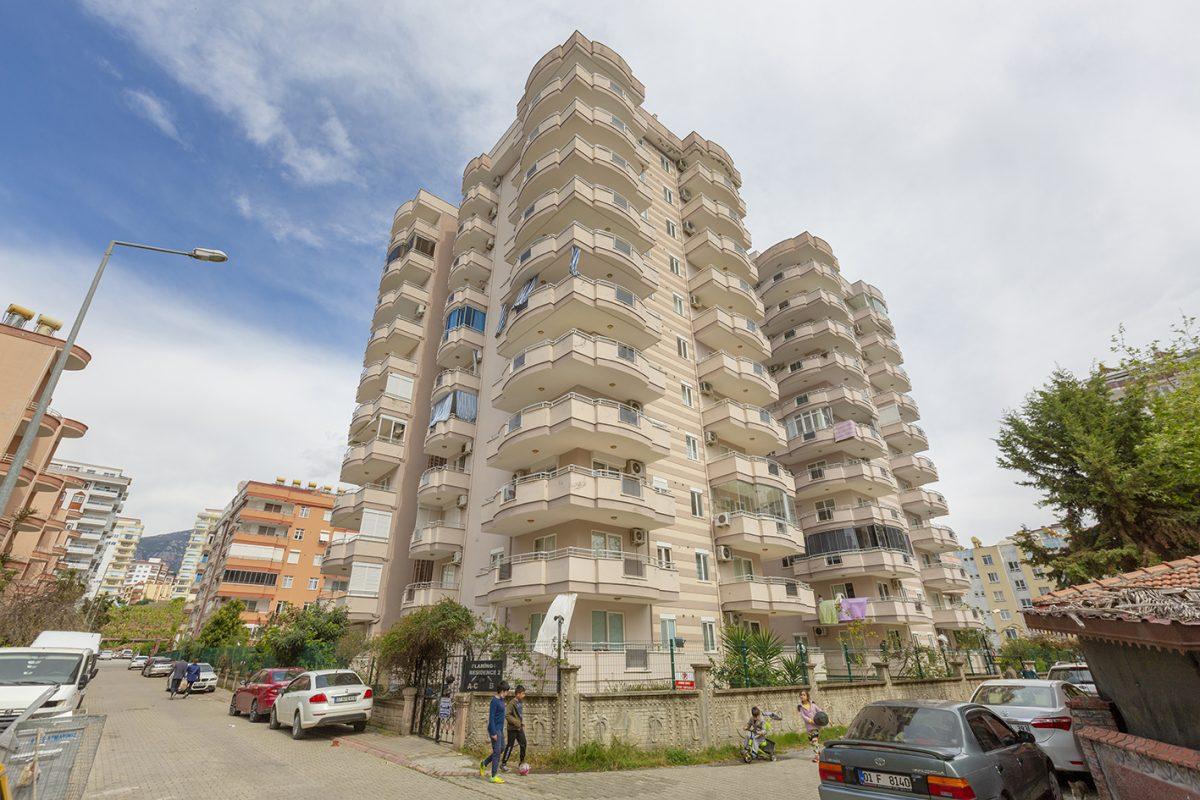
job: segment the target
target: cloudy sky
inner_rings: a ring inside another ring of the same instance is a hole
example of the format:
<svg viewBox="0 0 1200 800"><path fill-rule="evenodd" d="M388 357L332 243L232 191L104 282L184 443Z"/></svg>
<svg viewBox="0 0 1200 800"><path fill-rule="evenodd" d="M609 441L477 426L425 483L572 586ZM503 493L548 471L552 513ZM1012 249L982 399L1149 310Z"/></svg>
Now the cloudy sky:
<svg viewBox="0 0 1200 800"><path fill-rule="evenodd" d="M996 419L1059 364L1078 370L1107 355L1109 337L1122 322L1136 341L1162 336L1179 313L1200 311L1200 50L1193 45L1200 14L1187 4L951 3L932 4L686 3L277 3L141 0L6 4L0 12L0 91L7 111L0 127L0 297L70 321L106 241L113 237L180 247L220 246L233 256L225 266L123 251L113 264L80 341L95 355L92 366L63 380L54 405L92 425L87 436L62 448L64 456L126 467L135 479L127 509L155 533L189 527L197 509L226 502L244 477L335 481L392 211L422 186L453 201L466 160L491 146L511 121L529 68L576 28L620 51L647 86L647 107L679 135L695 129L730 150L740 168L757 248L807 229L833 243L846 277L874 282L887 296L958 534L993 541L1022 525L1050 521L1033 496L995 466Z"/></svg>

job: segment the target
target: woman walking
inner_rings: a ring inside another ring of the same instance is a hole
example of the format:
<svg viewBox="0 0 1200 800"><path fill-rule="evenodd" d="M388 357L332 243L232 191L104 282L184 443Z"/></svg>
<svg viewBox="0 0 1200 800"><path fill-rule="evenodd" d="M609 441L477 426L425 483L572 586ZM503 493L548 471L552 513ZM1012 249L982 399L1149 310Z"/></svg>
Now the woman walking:
<svg viewBox="0 0 1200 800"><path fill-rule="evenodd" d="M800 692L800 702L796 708L799 713L804 724L806 733L813 751L812 761L817 762L819 758L820 727L828 723L828 718L823 709L812 700L809 690L805 689Z"/></svg>

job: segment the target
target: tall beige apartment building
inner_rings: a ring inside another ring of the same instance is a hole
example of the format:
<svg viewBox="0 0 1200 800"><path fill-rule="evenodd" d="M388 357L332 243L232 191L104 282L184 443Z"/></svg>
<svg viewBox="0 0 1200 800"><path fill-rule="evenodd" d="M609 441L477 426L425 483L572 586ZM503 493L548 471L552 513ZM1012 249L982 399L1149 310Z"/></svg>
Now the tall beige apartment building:
<svg viewBox="0 0 1200 800"><path fill-rule="evenodd" d="M555 595L574 592L578 601L565 636L581 650L683 638L689 650L716 650L723 624L763 628L815 642L836 636L836 626L817 625L817 595L869 597L872 635L933 636L936 628L972 625L951 602L968 584L936 557L957 546L949 532L930 523L945 503L922 487L937 474L917 453L924 448L895 348L881 307L853 330L865 290L840 278L836 261L805 234L754 257L745 227L740 175L724 149L694 132L679 138L643 108L644 87L617 53L576 33L533 66L513 123L491 150L466 165L458 207L422 190L396 212L340 477L360 489L340 494L333 508L333 525L354 531L331 544L322 567L328 577L347 581L337 598L354 619L382 629L410 610L450 597L515 630L535 633ZM815 448L795 429L797 413L828 413ZM818 354L847 370L787 368ZM893 420L875 395L889 392L905 414ZM814 330L828 320L850 332L842 338ZM817 535L819 556L807 557L805 537ZM802 300L810 292L829 300L821 309ZM823 277L810 284L814 261Z"/></svg>
<svg viewBox="0 0 1200 800"><path fill-rule="evenodd" d="M98 569L99 585L96 594L118 596L131 581L127 580L130 576L131 567L135 564L137 547L144 533L144 527L141 520L136 518L118 517L111 533L104 545L104 549ZM144 575L141 580L149 579L150 575Z"/></svg>

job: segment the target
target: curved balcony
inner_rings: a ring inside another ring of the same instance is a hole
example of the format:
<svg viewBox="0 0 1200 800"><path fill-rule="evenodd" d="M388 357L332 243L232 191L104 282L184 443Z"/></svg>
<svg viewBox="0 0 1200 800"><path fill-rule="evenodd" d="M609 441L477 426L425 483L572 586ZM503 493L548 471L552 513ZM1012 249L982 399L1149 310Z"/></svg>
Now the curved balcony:
<svg viewBox="0 0 1200 800"><path fill-rule="evenodd" d="M857 330L866 335L879 332L889 336L894 335L894 328L887 315L872 307L868 306L851 310L851 321Z"/></svg>
<svg viewBox="0 0 1200 800"><path fill-rule="evenodd" d="M910 554L900 550L874 548L859 550L850 550L810 556L794 560L794 574L813 583L858 578L865 576L886 578L901 577L916 577L920 572L916 559Z"/></svg>
<svg viewBox="0 0 1200 800"><path fill-rule="evenodd" d="M373 430L376 422L380 414L406 419L412 416L412 403L407 399L387 394L381 394L375 400L358 404L353 413L350 428L352 436L369 427Z"/></svg>
<svg viewBox="0 0 1200 800"><path fill-rule="evenodd" d="M406 283L422 286L427 283L435 268L435 264L432 257L415 249L411 249L402 255L387 262L384 267L379 288L381 292L391 291Z"/></svg>
<svg viewBox="0 0 1200 800"><path fill-rule="evenodd" d="M418 192L417 196L400 205L394 214L391 232L394 239L399 237L401 233L412 228L419 220L435 230L440 221L442 212L428 202L428 193ZM435 234L434 241L438 238Z"/></svg>
<svg viewBox="0 0 1200 800"><path fill-rule="evenodd" d="M790 497L795 492L795 479L791 473L774 460L731 451L709 459L707 463L708 478L710 485L718 485L734 481L740 481L744 483L778 488Z"/></svg>
<svg viewBox="0 0 1200 800"><path fill-rule="evenodd" d="M701 394L705 393L707 389L723 397L753 405L765 406L779 400L779 389L762 363L749 358L740 357L724 352L716 352L700 360L697 365L697 374L701 384Z"/></svg>
<svg viewBox="0 0 1200 800"><path fill-rule="evenodd" d="M689 279L689 291L694 306L698 300L700 306L717 307L758 320L762 318L764 311L762 302L757 296L752 285L742 277L712 268L708 268L694 273Z"/></svg>
<svg viewBox="0 0 1200 800"><path fill-rule="evenodd" d="M366 485L355 491L340 492L335 499L331 514L330 522L333 527L351 530L358 530L362 523L363 511L367 508L382 511L391 511L395 505L396 495L394 490L386 486L374 485Z"/></svg>
<svg viewBox="0 0 1200 800"><path fill-rule="evenodd" d="M921 566L920 575L922 582L928 586L940 591L963 592L970 588L970 580L967 573L956 560L943 559L941 563L934 563Z"/></svg>
<svg viewBox="0 0 1200 800"><path fill-rule="evenodd" d="M680 188L692 197L704 195L727 204L740 216L745 217L746 207L738 192L736 185L723 171L713 169L700 161L696 161L683 170L680 176Z"/></svg>
<svg viewBox="0 0 1200 800"><path fill-rule="evenodd" d="M590 106L578 99L573 99L560 110L544 117L534 126L527 125L528 130L522 153L522 164L529 164L551 151L562 149L577 137L612 150L631 162L636 162L638 158L638 138L625 115Z"/></svg>
<svg viewBox="0 0 1200 800"><path fill-rule="evenodd" d="M617 461L635 460L647 463L666 457L670 451L672 429L665 424L647 417L629 406L611 400L591 398L576 394L568 394L555 400L526 407L512 416L489 442L487 460L489 466L511 470L577 449L600 452Z"/></svg>
<svg viewBox="0 0 1200 800"><path fill-rule="evenodd" d="M448 293L444 308L446 313L459 306L472 305L481 310L487 310L490 301L487 292L471 286L465 286L454 289Z"/></svg>
<svg viewBox="0 0 1200 800"><path fill-rule="evenodd" d="M420 476L417 493L417 500L420 505L436 508L447 508L458 505L460 496L468 494L470 486L470 474L464 470L448 466L427 468Z"/></svg>
<svg viewBox="0 0 1200 800"><path fill-rule="evenodd" d="M744 316L731 313L719 307L711 307L695 315L692 321L695 338L713 350L744 356L760 361L765 359L771 354L771 346L757 324L752 320Z"/></svg>
<svg viewBox="0 0 1200 800"><path fill-rule="evenodd" d="M352 444L345 449L340 478L343 482L359 485L379 483L379 479L397 468L404 461L404 445L402 439L376 437L365 442Z"/></svg>
<svg viewBox="0 0 1200 800"><path fill-rule="evenodd" d="M360 374L360 380L357 391L356 399L359 403L374 399L386 390L389 374L393 373L405 376L415 380L418 373L417 364L412 360L396 355L389 354L366 364Z"/></svg>
<svg viewBox="0 0 1200 800"><path fill-rule="evenodd" d="M944 516L949 513L948 506L944 497L941 493L918 488L904 490L900 495L900 501L905 511L924 519L933 517Z"/></svg>
<svg viewBox="0 0 1200 800"><path fill-rule="evenodd" d="M896 421L885 424L880 428L880 432L891 449L901 454L908 455L923 451L928 449L928 441L923 429L916 425L900 421Z"/></svg>
<svg viewBox="0 0 1200 800"><path fill-rule="evenodd" d="M822 290L836 297L844 297L849 291L849 284L841 275L837 267L814 261L804 263L794 264L769 272L769 262L761 254L757 261L762 278L758 290L765 305L776 306L782 301L804 296L813 291Z"/></svg>
<svg viewBox="0 0 1200 800"><path fill-rule="evenodd" d="M549 235L537 240L515 257L515 268L500 289L501 297L510 298L535 275L542 282L556 284L571 274L571 262L576 248L581 253L576 266L577 273L592 279L609 281L628 288L640 297L646 297L658 288L659 280L656 272L645 263L641 254L627 241L611 233L596 231L579 224L573 224L557 235Z"/></svg>
<svg viewBox="0 0 1200 800"><path fill-rule="evenodd" d="M637 252L646 252L655 243L655 233L650 224L642 219L634 205L619 191L605 185L594 185L574 176L563 186L546 192L532 201L522 210L513 212L516 228L506 259L511 262L535 240L548 234L556 234L574 222L593 230L605 230L630 243Z"/></svg>
<svg viewBox="0 0 1200 800"><path fill-rule="evenodd" d="M862 296L871 300L876 304L886 310L886 299L881 291L875 286L860 279L851 284L850 290L850 294L857 296Z"/></svg>
<svg viewBox="0 0 1200 800"><path fill-rule="evenodd" d="M489 154L483 153L471 159L464 169L461 187L461 191L465 194L471 186L481 183L491 185L493 178L493 165Z"/></svg>
<svg viewBox="0 0 1200 800"><path fill-rule="evenodd" d="M639 179L639 173L625 157L609 148L593 144L583 138L575 138L560 149L542 153L532 162L528 161L516 199L515 208L524 209L543 193L560 187L569 179L576 176L593 185L609 186L631 200L641 211L652 202L652 197Z"/></svg>
<svg viewBox="0 0 1200 800"><path fill-rule="evenodd" d="M962 549L953 530L947 526L931 524L926 524L921 526L910 528L909 535L913 547L923 552L940 553L952 552Z"/></svg>
<svg viewBox="0 0 1200 800"><path fill-rule="evenodd" d="M321 563L322 574L348 577L353 563L360 562L380 564L387 560L389 549L389 541L385 538L372 537L359 534L336 534L327 549Z"/></svg>
<svg viewBox="0 0 1200 800"><path fill-rule="evenodd" d="M661 317L628 289L608 281L595 280L581 275L569 276L554 284L542 284L531 292L523 309L510 311L498 348L501 356L510 357L524 348L543 340L556 338L573 329L596 331L639 348L652 346L661 339Z"/></svg>
<svg viewBox="0 0 1200 800"><path fill-rule="evenodd" d="M476 183L465 192L459 208L459 216L464 219L475 216L491 220L499 206L499 196L493 188L488 183Z"/></svg>
<svg viewBox="0 0 1200 800"><path fill-rule="evenodd" d="M475 216L460 220L454 242L454 253L460 253L470 250L486 251L491 249L495 246L496 226L486 218Z"/></svg>
<svg viewBox="0 0 1200 800"><path fill-rule="evenodd" d="M373 330L369 337L365 353L365 360L373 362L380 360L389 355L404 357L411 355L424 338L423 322L419 319L396 316L388 323Z"/></svg>
<svg viewBox="0 0 1200 800"><path fill-rule="evenodd" d="M919 486L937 481L938 473L935 464L928 458L911 454L892 457L890 467L893 473L900 479L914 486Z"/></svg>
<svg viewBox="0 0 1200 800"><path fill-rule="evenodd" d="M808 322L823 319L831 319L850 324L850 310L839 295L824 289L814 289L807 292L797 294L773 304L769 304L764 301L765 307L764 326L772 335Z"/></svg>
<svg viewBox="0 0 1200 800"><path fill-rule="evenodd" d="M19 533L33 533L40 532L47 522L47 518L39 512L31 509L29 513L14 523L13 529Z"/></svg>
<svg viewBox="0 0 1200 800"><path fill-rule="evenodd" d="M744 404L731 400L721 400L704 409L702 413L702 422L706 432L716 435L719 441L723 441L751 455L762 456L784 448L786 443L785 429L768 410L762 407Z"/></svg>
<svg viewBox="0 0 1200 800"><path fill-rule="evenodd" d="M25 464L21 466L17 479L16 487L21 488L27 486L36 478L37 472L27 459ZM13 454L6 454L0 458L0 475L6 476L13 467L14 459Z"/></svg>
<svg viewBox="0 0 1200 800"><path fill-rule="evenodd" d="M946 604L933 607L932 612L933 622L938 628L955 629L983 629L986 624L983 619L982 614L979 610L964 603L958 604Z"/></svg>
<svg viewBox="0 0 1200 800"><path fill-rule="evenodd" d="M634 98L635 105L640 105L644 96L644 86L634 76L627 62L613 50L602 43L590 40L576 32L563 44L550 49L532 68L526 80L525 93L527 97L557 75L568 74L573 65L581 63L588 66L596 65L610 75L619 80L624 91Z"/></svg>
<svg viewBox="0 0 1200 800"><path fill-rule="evenodd" d="M483 352L485 341L484 333L467 325L460 325L443 332L441 341L438 347L436 358L437 364L444 369L474 369L477 362L477 355Z"/></svg>
<svg viewBox="0 0 1200 800"><path fill-rule="evenodd" d="M57 411L47 408L38 427L36 437L45 438L55 435L63 425L63 418ZM14 433L14 438L23 436L36 411L37 403L29 403Z"/></svg>
<svg viewBox="0 0 1200 800"><path fill-rule="evenodd" d="M746 575L722 580L718 583L722 612L761 613L775 615L812 615L815 611L815 598L812 588L806 584L791 578Z"/></svg>
<svg viewBox="0 0 1200 800"><path fill-rule="evenodd" d="M779 368L775 374L780 390L785 396L799 394L814 387L822 387L828 385L848 387L852 389L865 390L869 385L861 363L856 356L833 352L826 355L819 355L792 362Z"/></svg>
<svg viewBox="0 0 1200 800"><path fill-rule="evenodd" d="M459 593L459 584L438 582L421 582L408 584L405 588L401 606L401 615L412 612L418 608L435 605L445 599L457 600Z"/></svg>
<svg viewBox="0 0 1200 800"><path fill-rule="evenodd" d="M641 603L673 601L679 599L679 580L677 571L641 554L615 551L595 551L583 548L563 548L554 551L523 553L500 559L480 574L481 591L475 600L497 606L516 606L565 593L575 594L586 600L627 603Z"/></svg>
<svg viewBox="0 0 1200 800"><path fill-rule="evenodd" d="M733 274L752 284L757 282L757 272L749 257L747 249L733 238L721 235L706 229L698 231L688 238L684 245L684 251L689 263L700 268L710 267Z"/></svg>
<svg viewBox="0 0 1200 800"><path fill-rule="evenodd" d="M887 446L883 439L868 425L846 421L837 423L833 426L809 432L803 432L787 441L789 458L803 464L825 458L833 454L845 454L857 459L885 459L888 453Z"/></svg>
<svg viewBox="0 0 1200 800"><path fill-rule="evenodd" d="M868 461L855 461L842 463L813 465L796 471L796 500L812 500L845 491L852 491L865 496L876 498L897 493L898 488L895 478L887 467Z"/></svg>
<svg viewBox="0 0 1200 800"><path fill-rule="evenodd" d="M434 379L432 390L431 401L435 402L451 392L456 391L468 391L478 394L481 387L481 378L477 371L469 369L452 368L441 371Z"/></svg>
<svg viewBox="0 0 1200 800"><path fill-rule="evenodd" d="M478 250L467 250L456 255L451 265L448 276L448 284L451 289L469 286L482 287L488 282L492 269L492 261L491 257Z"/></svg>
<svg viewBox="0 0 1200 800"><path fill-rule="evenodd" d="M865 372L873 388L878 391L907 392L911 390L911 383L906 371L902 368L886 361L878 361L866 365Z"/></svg>
<svg viewBox="0 0 1200 800"><path fill-rule="evenodd" d="M733 162L732 158L726 150L714 141L706 139L694 131L682 140L682 144L685 160L704 163L712 169L723 171L728 174L735 186L740 187L741 183L741 177Z"/></svg>
<svg viewBox="0 0 1200 800"><path fill-rule="evenodd" d="M571 521L580 521L630 528L654 529L672 525L675 519L675 500L669 490L658 488L636 477L615 472L594 470L573 466L551 471L519 477L482 504L482 528L484 532L508 535L518 535Z"/></svg>
<svg viewBox="0 0 1200 800"><path fill-rule="evenodd" d="M920 418L919 406L911 396L899 392L889 391L875 392L872 399L875 405L881 412L888 406L896 406L899 417L903 422L914 423Z"/></svg>
<svg viewBox="0 0 1200 800"><path fill-rule="evenodd" d="M839 351L851 355L857 352L857 341L853 329L844 323L829 318L808 323L776 333L770 337L771 362L783 364L815 351Z"/></svg>
<svg viewBox="0 0 1200 800"><path fill-rule="evenodd" d="M614 395L645 404L664 395L666 391L666 374L630 345L572 330L551 341L540 342L515 355L494 386L494 406L512 411L560 396L581 386L602 395Z"/></svg>
<svg viewBox="0 0 1200 800"><path fill-rule="evenodd" d="M920 595L908 596L902 592L883 599L873 597L868 599L865 622L869 624L888 624L892 625L915 624L929 624L932 618L930 604ZM850 620L830 624L823 623L823 627L833 627L848 624Z"/></svg>
<svg viewBox="0 0 1200 800"><path fill-rule="evenodd" d="M638 126L639 135L644 133L637 110L637 102L620 84L605 74L593 72L576 62L565 72L547 82L536 95L521 100L518 105L518 119L527 121L566 111L576 99L593 108L608 110Z"/></svg>
<svg viewBox="0 0 1200 800"><path fill-rule="evenodd" d="M409 545L409 556L413 559L435 561L450 557L455 553L462 551L465 543L465 530L462 526L441 522L431 522L414 530Z"/></svg>
<svg viewBox="0 0 1200 800"><path fill-rule="evenodd" d="M903 361L903 356L898 344L894 338L882 332L865 333L858 340L860 349L866 359L873 362L885 361L894 365L900 365Z"/></svg>
<svg viewBox="0 0 1200 800"><path fill-rule="evenodd" d="M877 411L870 394L863 389L854 389L844 386L837 386L810 390L800 395L796 395L793 401L795 408L829 406L836 420L850 420L862 423L871 423L876 419Z"/></svg>
<svg viewBox="0 0 1200 800"><path fill-rule="evenodd" d="M806 535L827 531L874 525L907 528L902 510L894 506L877 503L869 503L861 505L843 505L802 514L798 520Z"/></svg>
<svg viewBox="0 0 1200 800"><path fill-rule="evenodd" d="M453 415L430 426L427 432L423 450L427 455L448 458L456 457L465 451L467 447L474 439L476 435L476 423L472 420L466 420Z"/></svg>
<svg viewBox="0 0 1200 800"><path fill-rule="evenodd" d="M803 535L799 527L772 516L737 511L717 513L713 518L714 540L717 545L727 545L739 551L757 553L765 557L771 558L802 554L805 550Z"/></svg>
<svg viewBox="0 0 1200 800"><path fill-rule="evenodd" d="M61 438L66 439L70 439L79 438L86 434L88 427L85 423L79 421L71 418L62 417Z"/></svg>
<svg viewBox="0 0 1200 800"><path fill-rule="evenodd" d="M723 237L727 237L737 242L743 247L749 247L750 237L743 223L741 214L731 206L702 194L697 194L685 200L681 212L685 234L689 234L707 229Z"/></svg>

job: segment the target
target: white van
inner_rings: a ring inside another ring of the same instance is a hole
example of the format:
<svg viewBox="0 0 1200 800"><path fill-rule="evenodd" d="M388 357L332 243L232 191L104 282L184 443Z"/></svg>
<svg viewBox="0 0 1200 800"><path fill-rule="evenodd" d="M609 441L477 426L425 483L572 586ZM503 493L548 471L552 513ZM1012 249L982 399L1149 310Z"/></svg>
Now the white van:
<svg viewBox="0 0 1200 800"><path fill-rule="evenodd" d="M100 653L102 637L100 633L76 631L42 631L30 646L34 648L75 649L91 651L94 655Z"/></svg>
<svg viewBox="0 0 1200 800"><path fill-rule="evenodd" d="M53 687L57 687L54 692L33 715L33 718L64 716L74 713L82 704L86 687L92 676L91 667L92 659L88 650L40 647L36 648L0 648L0 729L5 728L42 694Z"/></svg>

